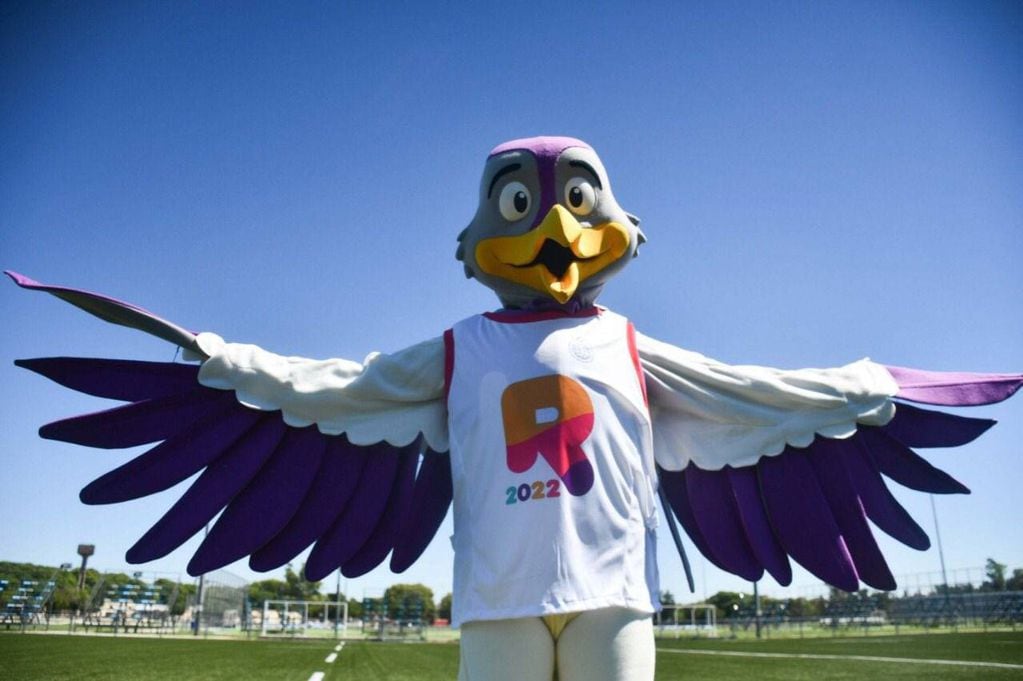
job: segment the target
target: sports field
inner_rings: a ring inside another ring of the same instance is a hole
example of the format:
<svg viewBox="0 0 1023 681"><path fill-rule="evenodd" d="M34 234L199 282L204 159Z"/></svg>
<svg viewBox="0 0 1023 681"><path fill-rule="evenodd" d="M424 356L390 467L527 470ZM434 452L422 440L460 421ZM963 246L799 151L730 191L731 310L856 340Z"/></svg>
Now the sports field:
<svg viewBox="0 0 1023 681"><path fill-rule="evenodd" d="M19 634L0 635L0 678L22 681L74 679L78 680L123 679L163 681L172 679L269 681L350 680L437 681L455 679L459 647L453 643L402 644L359 642L347 643L338 651L334 642L207 640ZM1023 679L1023 632L1005 632L764 641L658 641L657 679L785 679Z"/></svg>

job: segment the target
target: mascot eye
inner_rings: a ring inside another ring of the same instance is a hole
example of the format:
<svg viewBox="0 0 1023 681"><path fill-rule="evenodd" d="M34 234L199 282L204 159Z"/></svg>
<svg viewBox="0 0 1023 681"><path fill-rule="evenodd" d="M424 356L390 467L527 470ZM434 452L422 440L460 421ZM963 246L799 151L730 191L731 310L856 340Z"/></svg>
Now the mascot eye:
<svg viewBox="0 0 1023 681"><path fill-rule="evenodd" d="M509 221L516 221L524 217L528 212L531 202L531 196L529 190L520 182L511 182L502 189L499 199L499 209L503 217Z"/></svg>
<svg viewBox="0 0 1023 681"><path fill-rule="evenodd" d="M589 181L579 177L569 180L565 187L565 202L570 210L577 215L583 216L589 214L594 208L596 201L596 194L595 190Z"/></svg>

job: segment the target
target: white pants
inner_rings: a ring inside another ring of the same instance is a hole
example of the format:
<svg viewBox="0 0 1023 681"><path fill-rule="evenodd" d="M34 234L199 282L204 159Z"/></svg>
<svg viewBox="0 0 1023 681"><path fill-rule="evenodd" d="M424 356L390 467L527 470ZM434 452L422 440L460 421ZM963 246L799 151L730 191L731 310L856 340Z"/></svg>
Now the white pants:
<svg viewBox="0 0 1023 681"><path fill-rule="evenodd" d="M468 622L461 627L459 681L552 681L557 670L557 681L651 681L654 677L655 653L651 615L622 608L606 608L579 613L568 623L558 637L554 637L541 617L501 620Z"/></svg>

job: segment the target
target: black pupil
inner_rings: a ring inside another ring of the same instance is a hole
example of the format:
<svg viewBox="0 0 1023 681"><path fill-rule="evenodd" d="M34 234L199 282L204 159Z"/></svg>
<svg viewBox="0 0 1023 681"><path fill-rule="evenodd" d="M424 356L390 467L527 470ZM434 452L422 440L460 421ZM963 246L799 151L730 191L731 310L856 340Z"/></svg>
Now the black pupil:
<svg viewBox="0 0 1023 681"><path fill-rule="evenodd" d="M582 205L583 199L583 193L579 187L575 186L570 189L569 194L569 200L570 204L574 207L578 207Z"/></svg>
<svg viewBox="0 0 1023 681"><path fill-rule="evenodd" d="M521 191L516 192L513 198L513 205L516 211L523 214L528 208L528 198L525 192L520 190Z"/></svg>

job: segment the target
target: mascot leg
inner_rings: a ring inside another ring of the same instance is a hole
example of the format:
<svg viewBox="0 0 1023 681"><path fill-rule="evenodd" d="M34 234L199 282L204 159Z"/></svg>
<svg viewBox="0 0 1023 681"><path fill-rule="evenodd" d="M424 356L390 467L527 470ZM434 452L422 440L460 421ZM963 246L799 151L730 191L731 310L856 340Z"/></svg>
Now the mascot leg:
<svg viewBox="0 0 1023 681"><path fill-rule="evenodd" d="M469 622L461 626L459 681L551 681L554 671L554 642L549 630L539 617Z"/></svg>
<svg viewBox="0 0 1023 681"><path fill-rule="evenodd" d="M654 677L655 649L651 615L623 608L606 608L581 613L566 626L557 643L557 664L559 681L652 681Z"/></svg>

